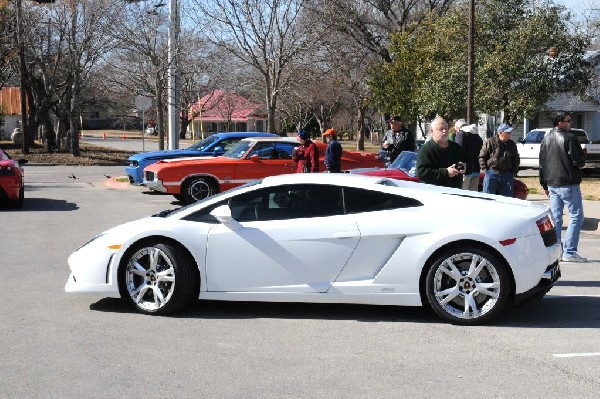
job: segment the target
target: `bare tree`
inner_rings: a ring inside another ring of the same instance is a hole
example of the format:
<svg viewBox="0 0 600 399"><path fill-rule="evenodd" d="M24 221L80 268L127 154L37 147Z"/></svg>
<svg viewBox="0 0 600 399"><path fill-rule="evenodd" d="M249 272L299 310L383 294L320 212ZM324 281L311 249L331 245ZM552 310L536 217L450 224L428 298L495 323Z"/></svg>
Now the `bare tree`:
<svg viewBox="0 0 600 399"><path fill-rule="evenodd" d="M165 114L167 103L166 95L167 71L169 64L167 39L168 23L167 14L159 7L155 7L142 3L130 5L123 13L123 19L113 27L113 35L116 41L116 48L109 63L105 67L107 75L107 88L116 93L129 93L129 104L133 104L135 95L141 94L153 98L153 109L156 113L157 128L159 136L159 149L163 150L165 146Z"/></svg>
<svg viewBox="0 0 600 399"><path fill-rule="evenodd" d="M288 85L292 69L300 66L300 55L310 47L314 40L299 23L306 0L193 0L197 5L195 19L204 26L212 42L259 72L263 80L264 94L268 117L268 131L275 131L275 115L281 90Z"/></svg>
<svg viewBox="0 0 600 399"><path fill-rule="evenodd" d="M81 96L91 73L109 49L113 38L108 34L119 14L119 3L111 0L69 0L42 7L38 6L30 6L26 9L29 21L27 44L28 75L31 83L28 88L31 109L40 109L37 121L49 126L47 110L52 106L58 119L68 124L69 132L70 152L75 156L79 156L79 143Z"/></svg>

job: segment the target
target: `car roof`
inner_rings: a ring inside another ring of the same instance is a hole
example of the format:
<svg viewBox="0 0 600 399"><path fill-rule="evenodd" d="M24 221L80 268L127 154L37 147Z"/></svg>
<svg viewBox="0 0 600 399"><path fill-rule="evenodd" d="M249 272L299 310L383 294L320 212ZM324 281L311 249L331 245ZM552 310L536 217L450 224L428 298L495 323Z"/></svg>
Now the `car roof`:
<svg viewBox="0 0 600 399"><path fill-rule="evenodd" d="M270 185L300 184L302 183L325 184L346 185L359 187L363 187L377 184L387 178L379 176L370 176L358 174L342 173L295 173L291 174L269 176L262 179L263 184Z"/></svg>
<svg viewBox="0 0 600 399"><path fill-rule="evenodd" d="M275 137L254 137L242 139L242 141L264 141L275 142L292 143L299 144L299 143L295 137L281 137L277 136Z"/></svg>
<svg viewBox="0 0 600 399"><path fill-rule="evenodd" d="M279 137L276 135L271 133L257 132L218 132L220 133L216 133L212 134L215 136L222 137L245 137L249 136L260 137Z"/></svg>
<svg viewBox="0 0 600 399"><path fill-rule="evenodd" d="M536 129L531 129L530 132L535 131L544 131L546 134L554 128L534 128ZM576 128L572 128L571 131L581 132L585 133L584 129Z"/></svg>

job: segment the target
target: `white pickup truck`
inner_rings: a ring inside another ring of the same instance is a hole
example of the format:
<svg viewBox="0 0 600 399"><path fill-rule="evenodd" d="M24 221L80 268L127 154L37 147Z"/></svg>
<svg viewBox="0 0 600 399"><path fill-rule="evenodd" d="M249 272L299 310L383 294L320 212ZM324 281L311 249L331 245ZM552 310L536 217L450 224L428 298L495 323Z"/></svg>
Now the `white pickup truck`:
<svg viewBox="0 0 600 399"><path fill-rule="evenodd" d="M552 130L552 128L540 128L529 131L525 138L521 139L517 142L517 146L520 158L520 168L539 168L539 156L541 143L546 133ZM571 129L571 131L577 138L586 156L586 164L583 168L600 168L600 143L590 143L589 139L585 131L581 129Z"/></svg>

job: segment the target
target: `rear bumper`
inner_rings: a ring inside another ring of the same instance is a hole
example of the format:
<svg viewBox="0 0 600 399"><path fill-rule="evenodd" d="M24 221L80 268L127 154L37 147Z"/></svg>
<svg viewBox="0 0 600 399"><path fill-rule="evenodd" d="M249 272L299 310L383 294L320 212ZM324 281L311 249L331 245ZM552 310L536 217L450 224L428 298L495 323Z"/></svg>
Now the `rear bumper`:
<svg viewBox="0 0 600 399"><path fill-rule="evenodd" d="M515 295L514 302L515 305L521 304L537 298L543 297L555 284L561 276L561 273L559 261L557 260L546 268L546 270L543 274L542 277L537 285L528 291Z"/></svg>
<svg viewBox="0 0 600 399"><path fill-rule="evenodd" d="M11 178L10 180L2 181L0 185L0 200L9 200L14 201L19 199L20 191L20 186L19 182Z"/></svg>

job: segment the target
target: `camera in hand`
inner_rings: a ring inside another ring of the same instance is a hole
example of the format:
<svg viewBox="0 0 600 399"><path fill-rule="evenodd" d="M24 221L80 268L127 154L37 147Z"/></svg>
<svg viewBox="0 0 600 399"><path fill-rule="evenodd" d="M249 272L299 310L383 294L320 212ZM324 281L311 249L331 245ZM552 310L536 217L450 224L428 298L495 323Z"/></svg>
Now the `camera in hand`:
<svg viewBox="0 0 600 399"><path fill-rule="evenodd" d="M455 167L458 171L462 171L465 170L465 164L461 162L458 162Z"/></svg>

